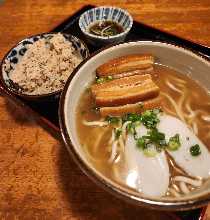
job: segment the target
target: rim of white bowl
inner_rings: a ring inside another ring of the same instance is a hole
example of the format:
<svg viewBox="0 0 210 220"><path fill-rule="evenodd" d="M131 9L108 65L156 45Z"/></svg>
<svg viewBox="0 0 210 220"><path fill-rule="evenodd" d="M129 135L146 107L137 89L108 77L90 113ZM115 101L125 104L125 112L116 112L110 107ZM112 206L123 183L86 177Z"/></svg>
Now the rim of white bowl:
<svg viewBox="0 0 210 220"><path fill-rule="evenodd" d="M137 41L139 40L121 43L119 43L103 48L92 54L87 60L82 62L73 72L73 74L69 77L62 93L59 105L59 121L62 137L67 149L74 160L84 173L97 184L107 191L119 198L136 205L140 205L143 207L168 211L188 210L198 208L207 204L210 200L210 190L202 193L189 198L175 199L165 199L151 198L138 194L138 192L134 192L115 182L106 177L98 171L85 160L76 149L76 145L70 133L68 133L66 123L66 113L65 108L66 102L66 98L69 97L69 92L75 80L77 80L78 76L77 74L80 69L94 57L103 52L107 50L113 50L117 47L122 47L134 44L155 44L164 46L162 47L167 47L174 48L196 58L200 60L207 65L210 66L210 61L206 59L201 55L193 50L176 45L176 44L158 41Z"/></svg>

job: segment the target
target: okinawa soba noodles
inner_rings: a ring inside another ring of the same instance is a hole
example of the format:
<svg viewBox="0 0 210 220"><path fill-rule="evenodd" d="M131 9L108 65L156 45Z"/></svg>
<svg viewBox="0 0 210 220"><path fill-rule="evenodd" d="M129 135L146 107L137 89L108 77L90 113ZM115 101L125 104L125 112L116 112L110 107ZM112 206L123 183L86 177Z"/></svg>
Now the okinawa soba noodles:
<svg viewBox="0 0 210 220"><path fill-rule="evenodd" d="M78 105L77 120L77 128L81 144L88 159L102 174L121 184L141 192L146 195L159 197L164 196L180 197L191 192L201 186L208 177L210 169L209 153L206 147L210 148L210 134L208 131L210 128L210 98L206 90L188 76L179 73L167 67L157 65L153 65L154 69L152 79L159 88L159 96L162 100L161 105L161 110L157 108L146 110L140 113L130 114L126 113L119 116L101 116L96 105L92 93L88 87L82 95ZM103 77L101 84L107 80L112 80L114 77ZM152 84L147 88L154 88Z"/></svg>

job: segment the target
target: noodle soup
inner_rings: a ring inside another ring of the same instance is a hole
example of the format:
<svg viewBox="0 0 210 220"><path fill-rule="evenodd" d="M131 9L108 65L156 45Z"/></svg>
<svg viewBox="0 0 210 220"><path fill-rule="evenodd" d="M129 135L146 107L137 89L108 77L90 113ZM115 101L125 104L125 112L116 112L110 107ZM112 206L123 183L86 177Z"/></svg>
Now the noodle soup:
<svg viewBox="0 0 210 220"><path fill-rule="evenodd" d="M178 131L176 134L161 140L165 145L169 146L169 142L173 143L173 149L165 147L159 151L155 148L155 153L152 147L143 151L145 154L134 156L141 152L136 143L140 145L138 141L145 141L146 134L135 138L133 134L129 136L129 132L128 128L132 130L130 121L124 119L128 112L119 116L101 116L96 105L96 101L89 87L87 88L80 98L77 108L77 130L80 142L87 158L97 170L107 177L122 185L148 196L163 197L178 197L186 195L192 191L196 190L205 182L208 177L207 173L199 175L200 170L196 173L192 173L197 170L199 157L203 159L203 154L208 155L200 143L191 145L186 159L185 152L181 152L184 147L189 141L194 140L190 132L199 138L205 146L209 148L210 134L208 131L210 127L210 98L206 90L196 82L189 77L167 67L155 64L153 72L152 79L159 88L159 96L161 99L161 109L154 113L158 118L157 126L158 134L163 134L162 130L170 132L170 128ZM154 175L163 175L159 181L165 185L158 188L160 189L154 190L154 180L158 182L158 178ZM136 125L136 130L140 133L145 132L141 125ZM209 168L208 158L205 155L206 162L205 167ZM169 128L165 129L162 121L170 122L166 124ZM142 116L145 111L134 114ZM174 147L178 142L180 146L176 150ZM156 171L157 163L161 167L159 172L158 167ZM104 77L103 81L109 81L109 79ZM132 149L128 147L135 142ZM130 162L136 160L136 163ZM149 146L153 142L149 142ZM115 123L116 119L119 122ZM187 161L194 161L191 163Z"/></svg>

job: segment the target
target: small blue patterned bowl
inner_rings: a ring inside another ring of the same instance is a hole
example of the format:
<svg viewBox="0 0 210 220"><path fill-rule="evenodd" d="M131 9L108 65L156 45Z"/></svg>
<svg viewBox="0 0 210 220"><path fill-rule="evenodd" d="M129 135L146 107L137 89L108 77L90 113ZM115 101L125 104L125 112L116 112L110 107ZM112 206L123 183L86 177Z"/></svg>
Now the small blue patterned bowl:
<svg viewBox="0 0 210 220"><path fill-rule="evenodd" d="M37 101L54 101L54 100L59 98L62 91L62 90L63 89L52 92L44 94L33 95L27 94L21 91L18 85L11 80L10 77L10 72L15 69L16 66L21 59L24 55L28 48L27 46L36 42L37 40L42 39L49 39L58 33L56 33L50 32L52 33L43 33L28 37L22 40L18 43L12 48L10 50L5 56L0 64L0 83L6 91L8 91L13 95L22 97L23 99ZM66 40L71 42L73 47L74 47L76 52L82 59L82 60L86 59L89 55L89 51L86 45L81 40L74 36L69 34L61 33L65 38Z"/></svg>
<svg viewBox="0 0 210 220"><path fill-rule="evenodd" d="M108 43L116 43L124 41L124 40L126 36L130 30L133 24L133 19L130 14L126 11L120 8L105 6L101 7L99 7L91 9L87 11L80 16L79 22L79 26L81 30L86 37L89 42L96 45L102 46ZM124 31L121 33L116 35L110 36L101 36L95 35L89 32L89 28L95 23L99 22L100 21L106 21L106 20L115 22L120 25L123 29Z"/></svg>

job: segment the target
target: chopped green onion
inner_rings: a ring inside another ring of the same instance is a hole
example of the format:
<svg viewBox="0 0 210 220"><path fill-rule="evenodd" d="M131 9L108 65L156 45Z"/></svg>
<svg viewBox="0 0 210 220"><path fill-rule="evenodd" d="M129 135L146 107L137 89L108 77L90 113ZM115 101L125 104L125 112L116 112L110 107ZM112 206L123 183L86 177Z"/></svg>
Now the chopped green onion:
<svg viewBox="0 0 210 220"><path fill-rule="evenodd" d="M113 80L113 77L111 76L107 76L106 80L107 78L107 82L109 80Z"/></svg>
<svg viewBox="0 0 210 220"><path fill-rule="evenodd" d="M159 113L163 112L161 108L156 108L152 110L153 112L154 113L158 115Z"/></svg>
<svg viewBox="0 0 210 220"><path fill-rule="evenodd" d="M175 151L178 150L181 145L180 141L179 134L175 134L172 138L171 136L168 143L167 149L171 151Z"/></svg>
<svg viewBox="0 0 210 220"><path fill-rule="evenodd" d="M136 127L134 123L131 123L127 125L127 129L128 133L130 133L134 135L136 135L136 130L135 129Z"/></svg>
<svg viewBox="0 0 210 220"><path fill-rule="evenodd" d="M100 84L105 82L105 78L101 77L100 78L96 78L96 83Z"/></svg>
<svg viewBox="0 0 210 220"><path fill-rule="evenodd" d="M111 124L115 124L119 123L120 120L119 117L108 116L104 119L107 121Z"/></svg>
<svg viewBox="0 0 210 220"><path fill-rule="evenodd" d="M149 147L145 149L144 148L143 152L145 156L149 157L153 157L157 155L157 151L152 147Z"/></svg>
<svg viewBox="0 0 210 220"><path fill-rule="evenodd" d="M197 156L201 154L200 146L197 144L190 147L190 152L192 156Z"/></svg>
<svg viewBox="0 0 210 220"><path fill-rule="evenodd" d="M114 124L119 123L120 119L122 119L122 123L129 122L126 127L128 133L132 134L134 138L136 141L136 146L140 149L146 152L143 153L150 155L150 156L155 155L159 152L166 149L166 148L171 151L173 151L178 150L181 145L180 140L179 134L175 134L172 138L171 136L168 143L167 143L165 138L165 134L157 130L157 125L160 121L159 116L158 118L160 111L161 113L161 109L154 109L152 110L147 110L140 114L134 113L129 113L125 115L122 117L115 117L107 116L106 121L107 121L112 124ZM138 137L137 135L136 128L142 123L147 129L147 134L142 136L143 137ZM119 138L120 134L121 136L122 130L117 129L115 133L115 138ZM196 154L195 150L193 150L193 154L195 155ZM199 147L198 154L200 154L200 149Z"/></svg>
<svg viewBox="0 0 210 220"><path fill-rule="evenodd" d="M141 149L145 149L146 147L146 142L144 137L139 137L141 138L138 138L136 142L138 148L139 147Z"/></svg>
<svg viewBox="0 0 210 220"><path fill-rule="evenodd" d="M122 129L118 128L116 129L115 130L115 139L119 139L119 138L122 133Z"/></svg>
<svg viewBox="0 0 210 220"><path fill-rule="evenodd" d="M160 147L161 146L165 146L166 144L165 138L165 134L160 132L156 129L152 129L148 131L148 135L146 136L150 142L151 142Z"/></svg>
<svg viewBox="0 0 210 220"><path fill-rule="evenodd" d="M136 122L137 121L141 121L141 115L134 113L129 113L123 116L123 120L124 122L127 121Z"/></svg>
<svg viewBox="0 0 210 220"><path fill-rule="evenodd" d="M113 77L112 76L109 76L105 77L96 77L96 83L99 84L107 82L113 80Z"/></svg>
<svg viewBox="0 0 210 220"><path fill-rule="evenodd" d="M135 127L137 127L141 125L141 122L140 121L136 121L135 123L134 121Z"/></svg>
<svg viewBox="0 0 210 220"><path fill-rule="evenodd" d="M155 153L160 152L165 148L166 144L165 138L165 134L160 132L156 129L152 129L147 132L147 135L141 136L143 137L137 138L137 139L136 143L138 148L145 150L143 149L147 149L149 145L153 144L155 147L156 149Z"/></svg>
<svg viewBox="0 0 210 220"><path fill-rule="evenodd" d="M159 123L160 119L159 121L158 115L160 111L158 110L160 109L156 109L152 110L147 110L141 114L141 119L142 123L147 127L145 128L156 128L157 123Z"/></svg>
<svg viewBox="0 0 210 220"><path fill-rule="evenodd" d="M131 113L127 114L123 116L123 122L128 121L134 122L138 121L142 123L148 128L155 128L157 124L159 121L158 115L160 112L160 110L158 109L154 109L152 110L147 110L141 114ZM141 104L139 105L142 107L144 107Z"/></svg>
<svg viewBox="0 0 210 220"><path fill-rule="evenodd" d="M132 135L133 131L132 133L133 125L132 123L129 123L126 128L127 128L128 133L131 133Z"/></svg>

